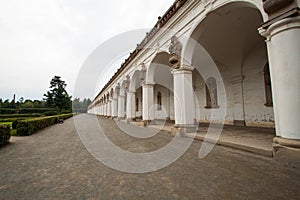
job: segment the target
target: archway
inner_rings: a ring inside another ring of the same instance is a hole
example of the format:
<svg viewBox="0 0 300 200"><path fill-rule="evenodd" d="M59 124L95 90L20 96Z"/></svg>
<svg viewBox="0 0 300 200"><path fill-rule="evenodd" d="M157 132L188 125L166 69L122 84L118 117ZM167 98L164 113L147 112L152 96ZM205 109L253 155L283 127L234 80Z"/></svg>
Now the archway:
<svg viewBox="0 0 300 200"><path fill-rule="evenodd" d="M138 119L142 119L142 80L141 75L142 77L142 73L140 70L136 70L131 77L128 91L130 95L130 105L128 104L127 107L129 108L130 107L130 112L128 112L127 116L134 120ZM129 101L127 101L128 103L129 103Z"/></svg>
<svg viewBox="0 0 300 200"><path fill-rule="evenodd" d="M262 16L259 10L249 3L241 2L227 4L219 8L208 14L204 20L195 28L191 35L191 39L200 44L209 54L218 68L224 82L227 96L227 111L225 123L229 124L253 126L274 127L273 108L265 105L265 85L263 69L267 60L267 53L264 38L260 36L257 30L263 22ZM218 97L217 91L218 83L216 79L216 89L214 94L209 92L208 83L210 77L201 78L197 76L195 80L198 84L198 93L201 94L197 96L200 108L200 121L210 121L210 109L218 109L218 106L207 105L208 100L207 95L214 95L213 98ZM204 70L209 70L211 63L203 58L201 49L189 42L184 52L184 58L200 72Z"/></svg>
<svg viewBox="0 0 300 200"><path fill-rule="evenodd" d="M153 114L155 119L163 120L168 119L173 120L175 119L174 108L173 80L173 76L171 73L171 68L169 62L170 55L166 52L161 52L156 54L148 68L146 75L146 83L154 84L153 91L152 99L153 103L151 110L153 110Z"/></svg>

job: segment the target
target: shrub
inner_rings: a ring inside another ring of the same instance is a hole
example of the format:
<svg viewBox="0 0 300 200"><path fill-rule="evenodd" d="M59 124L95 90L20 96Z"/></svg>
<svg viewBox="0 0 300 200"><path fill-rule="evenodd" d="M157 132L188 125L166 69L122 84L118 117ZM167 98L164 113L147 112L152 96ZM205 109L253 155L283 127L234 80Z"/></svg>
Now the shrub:
<svg viewBox="0 0 300 200"><path fill-rule="evenodd" d="M18 112L18 110L17 109L7 108L0 108L0 114L14 114Z"/></svg>
<svg viewBox="0 0 300 200"><path fill-rule="evenodd" d="M17 135L22 136L26 136L30 135L35 132L41 129L54 124L58 122L58 119L62 119L64 120L69 118L73 116L73 114L62 114L64 115L59 115L44 117L37 118L33 119L25 120L18 121L16 126L17 130Z"/></svg>
<svg viewBox="0 0 300 200"><path fill-rule="evenodd" d="M63 110L59 113L62 114L71 114L73 112L70 110Z"/></svg>
<svg viewBox="0 0 300 200"><path fill-rule="evenodd" d="M25 114L36 113L40 113L40 114L51 111L55 111L55 109L53 108L21 108L20 111L21 114Z"/></svg>
<svg viewBox="0 0 300 200"><path fill-rule="evenodd" d="M53 111L49 111L42 113L46 116L51 116L56 115L59 113L55 110L51 110Z"/></svg>
<svg viewBox="0 0 300 200"><path fill-rule="evenodd" d="M17 125L19 121L19 119L17 119L13 121L12 124L12 129L16 129L17 127Z"/></svg>
<svg viewBox="0 0 300 200"><path fill-rule="evenodd" d="M10 118L17 118L24 117L22 118L29 117L39 117L42 115L40 114L0 114L0 118L7 118L5 119Z"/></svg>
<svg viewBox="0 0 300 200"><path fill-rule="evenodd" d="M73 115L73 113L68 113L70 114L64 114L58 115L58 118L61 119L65 120L72 117Z"/></svg>
<svg viewBox="0 0 300 200"><path fill-rule="evenodd" d="M0 125L0 146L4 145L8 143L9 143L10 135L10 126L8 125Z"/></svg>
<svg viewBox="0 0 300 200"><path fill-rule="evenodd" d="M36 131L37 131L48 126L55 124L57 121L57 117L55 116L50 116L52 117L34 118L36 119L25 120L19 121L17 124L17 135L22 136L26 136L30 135Z"/></svg>

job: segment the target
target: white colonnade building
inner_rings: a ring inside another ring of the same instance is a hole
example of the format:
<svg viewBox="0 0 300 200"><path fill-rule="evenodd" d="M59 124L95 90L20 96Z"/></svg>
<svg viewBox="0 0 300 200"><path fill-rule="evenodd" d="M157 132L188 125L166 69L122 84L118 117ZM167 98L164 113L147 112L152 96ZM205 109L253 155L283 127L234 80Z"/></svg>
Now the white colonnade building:
<svg viewBox="0 0 300 200"><path fill-rule="evenodd" d="M181 130L194 126L196 121L209 123L213 120L223 119L219 110L225 111L224 124L240 126L275 127L274 146L277 153L288 151L299 155L300 141L300 29L299 0L176 0L166 13L159 18L155 26L138 46L96 97L89 108L89 113L130 121L140 119L146 124L157 119L175 120L175 127ZM207 52L211 59L207 58Z"/></svg>

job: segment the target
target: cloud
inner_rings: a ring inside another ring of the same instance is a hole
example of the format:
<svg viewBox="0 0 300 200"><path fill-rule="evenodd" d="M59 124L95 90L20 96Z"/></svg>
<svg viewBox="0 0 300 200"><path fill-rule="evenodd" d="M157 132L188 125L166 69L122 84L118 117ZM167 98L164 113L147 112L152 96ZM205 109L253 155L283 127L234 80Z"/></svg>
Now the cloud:
<svg viewBox="0 0 300 200"><path fill-rule="evenodd" d="M0 1L0 25L1 29L0 34L0 68L1 72L0 89L0 98L11 98L15 92L18 97L24 96L26 98L42 99L44 94L48 89L50 79L56 75L60 75L68 83L68 92L72 94L77 74L81 66L90 53L98 46L106 40L113 36L123 32L138 28L150 28L155 24L158 15L162 15L174 1L172 0L163 1L155 0L150 1L130 0L126 1L118 0L112 0L108 1L100 0L42 0L10 0L10 1ZM140 42L141 38L137 38L136 43Z"/></svg>

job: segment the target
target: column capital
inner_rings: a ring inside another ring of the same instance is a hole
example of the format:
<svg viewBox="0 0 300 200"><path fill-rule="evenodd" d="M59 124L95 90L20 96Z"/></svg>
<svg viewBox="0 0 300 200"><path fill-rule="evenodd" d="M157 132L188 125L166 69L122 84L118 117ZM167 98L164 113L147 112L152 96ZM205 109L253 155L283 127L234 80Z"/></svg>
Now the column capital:
<svg viewBox="0 0 300 200"><path fill-rule="evenodd" d="M154 86L156 84L154 83L146 82L141 85L144 87L145 87L149 88Z"/></svg>
<svg viewBox="0 0 300 200"><path fill-rule="evenodd" d="M299 16L300 12L299 6L299 1L297 0L263 0L263 7L265 11L268 14L269 18L270 19L263 24L262 23L262 28L266 29L273 24L286 18L294 17Z"/></svg>
<svg viewBox="0 0 300 200"><path fill-rule="evenodd" d="M262 27L258 29L259 33L264 37L267 38L267 41L270 41L273 36L284 31L295 28L300 28L300 14L299 16L287 18L285 18L281 20L276 22L269 26L270 27L264 28Z"/></svg>
<svg viewBox="0 0 300 200"><path fill-rule="evenodd" d="M186 65L182 65L180 68L176 69L172 69L171 73L174 75L177 74L189 74L193 72L191 71L193 71L195 67Z"/></svg>
<svg viewBox="0 0 300 200"><path fill-rule="evenodd" d="M134 90L130 90L126 93L131 94L133 94L137 92Z"/></svg>

